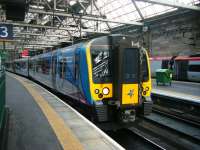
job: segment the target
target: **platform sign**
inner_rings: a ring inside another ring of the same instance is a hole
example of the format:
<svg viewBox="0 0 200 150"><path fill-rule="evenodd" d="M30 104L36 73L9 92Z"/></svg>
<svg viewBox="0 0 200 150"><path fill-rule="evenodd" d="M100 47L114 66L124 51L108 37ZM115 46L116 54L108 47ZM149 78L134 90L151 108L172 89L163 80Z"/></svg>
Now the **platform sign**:
<svg viewBox="0 0 200 150"><path fill-rule="evenodd" d="M12 40L13 38L13 25L9 24L0 24L0 40Z"/></svg>

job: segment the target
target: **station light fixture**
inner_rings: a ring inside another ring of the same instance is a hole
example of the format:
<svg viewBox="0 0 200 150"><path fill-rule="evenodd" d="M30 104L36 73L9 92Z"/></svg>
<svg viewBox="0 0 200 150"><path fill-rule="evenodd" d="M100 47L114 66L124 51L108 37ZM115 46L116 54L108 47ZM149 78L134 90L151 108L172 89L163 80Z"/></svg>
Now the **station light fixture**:
<svg viewBox="0 0 200 150"><path fill-rule="evenodd" d="M72 5L76 4L76 1L74 0L72 0L69 2L70 6L74 6Z"/></svg>

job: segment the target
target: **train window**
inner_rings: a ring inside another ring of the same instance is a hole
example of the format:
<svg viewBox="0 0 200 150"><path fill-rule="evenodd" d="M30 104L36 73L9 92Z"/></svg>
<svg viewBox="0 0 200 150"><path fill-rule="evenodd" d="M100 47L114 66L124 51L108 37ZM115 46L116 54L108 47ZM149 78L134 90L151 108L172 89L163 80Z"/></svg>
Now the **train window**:
<svg viewBox="0 0 200 150"><path fill-rule="evenodd" d="M147 57L145 53L144 52L142 59L142 80L144 81L148 81L148 76L149 76L148 72L148 68Z"/></svg>
<svg viewBox="0 0 200 150"><path fill-rule="evenodd" d="M64 58L60 60L59 63L59 74L60 78L64 79L66 74L66 59Z"/></svg>
<svg viewBox="0 0 200 150"><path fill-rule="evenodd" d="M26 62L20 62L20 68L24 70L25 69L27 69L27 65Z"/></svg>
<svg viewBox="0 0 200 150"><path fill-rule="evenodd" d="M57 56L53 56L52 59L52 74L55 75L56 75L57 71Z"/></svg>
<svg viewBox="0 0 200 150"><path fill-rule="evenodd" d="M138 72L139 68L138 66L139 58L138 60L139 56L139 50L135 48L127 48L124 50L123 61L123 81L127 83L127 82L136 83L138 82L138 74L139 76Z"/></svg>
<svg viewBox="0 0 200 150"><path fill-rule="evenodd" d="M41 71L42 73L42 62L40 58L38 59L36 59L36 72L40 73Z"/></svg>
<svg viewBox="0 0 200 150"><path fill-rule="evenodd" d="M42 73L45 74L49 74L50 72L50 59L48 58L44 58L41 63L42 63L41 65L42 69L41 67L42 70Z"/></svg>
<svg viewBox="0 0 200 150"><path fill-rule="evenodd" d="M34 64L33 66L33 61L32 60L28 61L30 62L29 65L29 69L32 70L33 70Z"/></svg>
<svg viewBox="0 0 200 150"><path fill-rule="evenodd" d="M193 72L200 72L200 65L189 65L188 70L188 71Z"/></svg>
<svg viewBox="0 0 200 150"><path fill-rule="evenodd" d="M16 64L16 69L20 69L20 65L19 62L14 63Z"/></svg>
<svg viewBox="0 0 200 150"><path fill-rule="evenodd" d="M93 81L96 83L107 83L112 82L112 75L111 70L112 66L111 55L111 51L108 45L100 46L94 46L96 45L92 46L91 51L92 67Z"/></svg>

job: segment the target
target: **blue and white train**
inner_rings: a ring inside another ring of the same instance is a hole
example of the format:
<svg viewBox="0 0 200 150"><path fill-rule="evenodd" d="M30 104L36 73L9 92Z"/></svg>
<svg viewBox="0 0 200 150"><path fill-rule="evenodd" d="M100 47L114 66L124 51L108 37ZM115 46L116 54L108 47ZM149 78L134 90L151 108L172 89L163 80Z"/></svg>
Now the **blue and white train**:
<svg viewBox="0 0 200 150"><path fill-rule="evenodd" d="M111 35L97 38L71 46L55 50L51 52L35 56L31 58L22 59L14 61L13 66L14 72L30 77L55 90L56 91L68 96L80 104L80 107L87 108L94 120L99 122L112 121L133 122L138 114L148 115L151 112L152 102L150 97L151 89L150 64L147 52L141 47L135 45L130 36L118 35Z"/></svg>

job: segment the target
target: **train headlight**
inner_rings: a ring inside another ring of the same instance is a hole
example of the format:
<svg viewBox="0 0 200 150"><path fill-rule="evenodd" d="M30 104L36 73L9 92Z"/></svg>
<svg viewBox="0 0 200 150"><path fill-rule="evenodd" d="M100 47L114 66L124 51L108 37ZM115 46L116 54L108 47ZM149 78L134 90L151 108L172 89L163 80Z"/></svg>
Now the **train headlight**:
<svg viewBox="0 0 200 150"><path fill-rule="evenodd" d="M109 90L106 86L104 89L103 87L103 93L104 95L108 95L109 94Z"/></svg>
<svg viewBox="0 0 200 150"><path fill-rule="evenodd" d="M99 94L99 89L95 89L95 94Z"/></svg>

